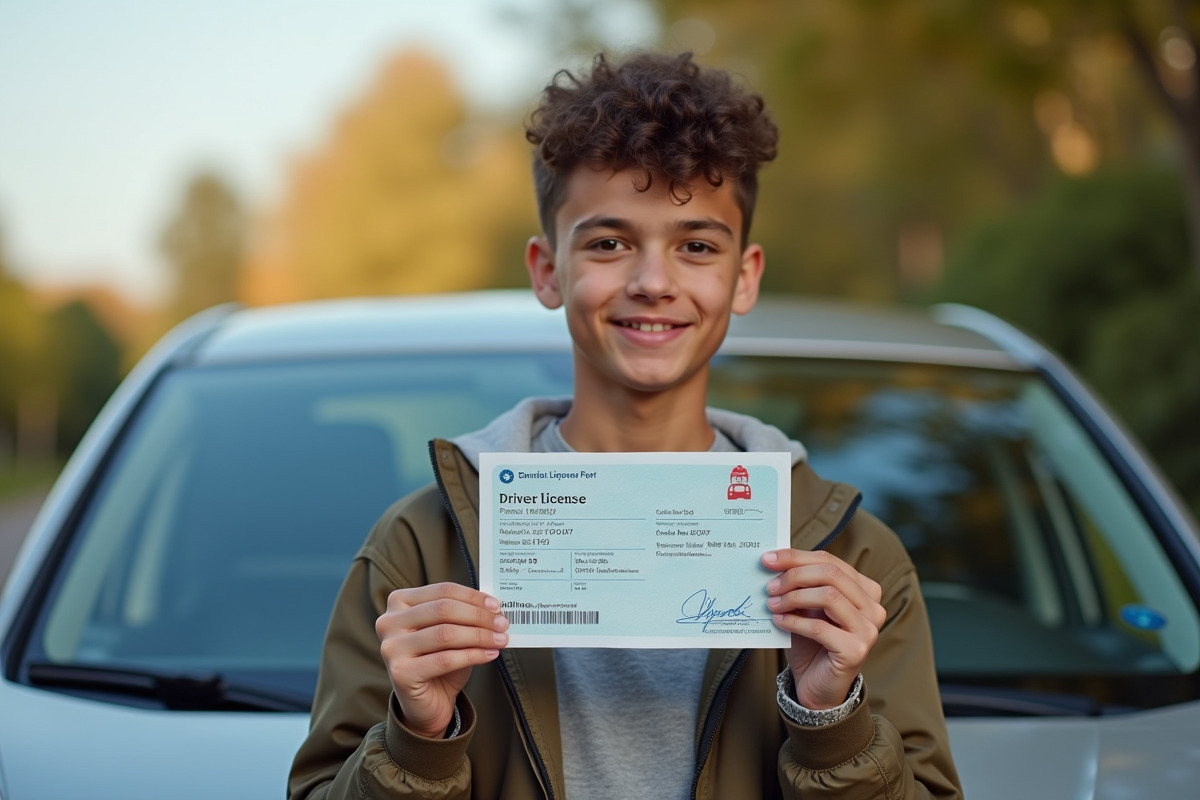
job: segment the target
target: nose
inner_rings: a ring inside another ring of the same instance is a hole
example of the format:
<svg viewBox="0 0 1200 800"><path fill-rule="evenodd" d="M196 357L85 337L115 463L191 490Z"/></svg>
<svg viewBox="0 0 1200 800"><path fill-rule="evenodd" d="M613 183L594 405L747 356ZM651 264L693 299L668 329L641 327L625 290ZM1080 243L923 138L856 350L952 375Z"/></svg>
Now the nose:
<svg viewBox="0 0 1200 800"><path fill-rule="evenodd" d="M632 260L627 290L631 296L654 300L674 297L677 291L673 264L667 255L651 250L645 250L640 253L637 258Z"/></svg>

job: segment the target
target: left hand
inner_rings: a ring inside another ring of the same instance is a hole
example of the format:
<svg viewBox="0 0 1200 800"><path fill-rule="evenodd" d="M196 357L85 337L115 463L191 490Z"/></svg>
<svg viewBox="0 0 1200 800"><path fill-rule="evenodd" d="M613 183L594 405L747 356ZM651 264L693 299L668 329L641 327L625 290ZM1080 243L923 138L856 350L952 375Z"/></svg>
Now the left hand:
<svg viewBox="0 0 1200 800"><path fill-rule="evenodd" d="M880 603L882 592L879 584L860 573L844 561L823 551L803 551L789 548L765 553L761 562L770 570L780 573L768 583L768 607L773 614L774 624L792 634L787 657L795 682L797 700L802 706L814 710L833 708L843 703L875 642L886 617L886 611Z"/></svg>

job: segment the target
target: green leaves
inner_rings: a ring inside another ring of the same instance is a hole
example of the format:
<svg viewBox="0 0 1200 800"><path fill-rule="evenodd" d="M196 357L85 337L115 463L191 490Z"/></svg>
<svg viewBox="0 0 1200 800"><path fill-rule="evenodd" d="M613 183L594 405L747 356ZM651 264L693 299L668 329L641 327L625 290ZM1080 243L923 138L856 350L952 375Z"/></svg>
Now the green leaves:
<svg viewBox="0 0 1200 800"><path fill-rule="evenodd" d="M1182 182L1173 170L1128 170L1102 172L1084 179L1060 179L1027 206L978 226L950 258L941 297L984 307L1033 334L1061 354L1092 384L1153 454L1194 510L1200 513L1200 458L1193 443L1200 440L1200 278L1190 270Z"/></svg>

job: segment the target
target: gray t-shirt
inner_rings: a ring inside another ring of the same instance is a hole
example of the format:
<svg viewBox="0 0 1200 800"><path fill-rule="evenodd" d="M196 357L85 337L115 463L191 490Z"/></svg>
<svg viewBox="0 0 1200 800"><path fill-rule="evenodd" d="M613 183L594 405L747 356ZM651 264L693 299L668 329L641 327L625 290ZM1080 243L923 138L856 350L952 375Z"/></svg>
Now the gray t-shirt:
<svg viewBox="0 0 1200 800"><path fill-rule="evenodd" d="M567 800L585 800L621 797L648 797L685 800L689 797L695 768L695 743L707 649L652 649L570 648L554 650L554 656ZM554 421L537 434L532 441L531 452L572 452ZM718 430L710 452L740 452L740 448Z"/></svg>

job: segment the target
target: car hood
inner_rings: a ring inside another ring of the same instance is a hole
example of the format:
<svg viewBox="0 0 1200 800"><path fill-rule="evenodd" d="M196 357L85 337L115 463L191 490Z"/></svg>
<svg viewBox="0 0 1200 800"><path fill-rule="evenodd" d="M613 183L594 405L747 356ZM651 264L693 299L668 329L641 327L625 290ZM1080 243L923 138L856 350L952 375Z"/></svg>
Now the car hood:
<svg viewBox="0 0 1200 800"><path fill-rule="evenodd" d="M284 796L290 763L308 728L307 713L250 712L185 712L141 709L82 699L0 681L0 794L6 800L48 800L78 798L135 800L168 797L183 800L190 798L259 798Z"/></svg>
<svg viewBox="0 0 1200 800"><path fill-rule="evenodd" d="M1080 718L954 719L949 724L953 755L962 780L965 796L974 800L1009 799L1016 795L1036 800L1111 800L1148 797L1194 797L1200 777L1200 703L1191 703L1160 710L1115 716Z"/></svg>
<svg viewBox="0 0 1200 800"><path fill-rule="evenodd" d="M259 798L283 795L292 758L307 732L308 715L296 713L146 711L0 682L0 795L6 800L77 798L136 800L143 798ZM1191 797L1200 775L1200 702L1163 710L1096 718L953 719L949 725L953 753L967 797L977 800L1010 800L1015 791L1032 800L1111 800L1141 797Z"/></svg>

